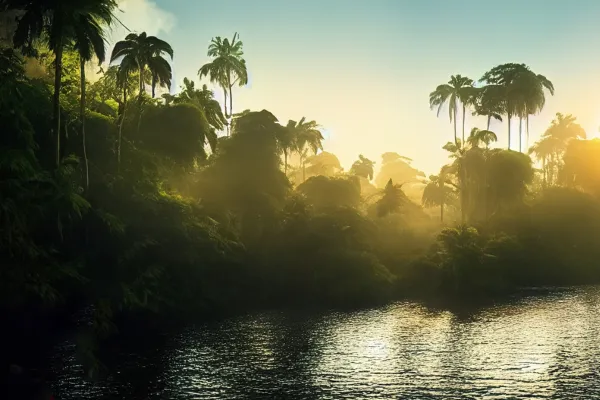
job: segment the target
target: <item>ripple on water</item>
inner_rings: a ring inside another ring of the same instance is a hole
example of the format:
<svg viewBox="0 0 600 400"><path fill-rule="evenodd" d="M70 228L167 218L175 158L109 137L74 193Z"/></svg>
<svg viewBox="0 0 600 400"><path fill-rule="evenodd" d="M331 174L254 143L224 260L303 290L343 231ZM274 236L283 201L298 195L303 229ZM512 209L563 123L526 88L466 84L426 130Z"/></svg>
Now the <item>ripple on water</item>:
<svg viewBox="0 0 600 400"><path fill-rule="evenodd" d="M464 313L433 310L410 303L400 303L374 310L310 315L299 313L263 313L234 318L218 323L192 327L170 336L165 343L116 354L112 377L96 385L82 381L81 370L74 356L74 347L70 340L56 347L53 360L53 384L61 399L190 399L246 399L269 398L336 399L400 398L489 399L527 398L544 399L600 399L600 288L582 288L548 295L528 297L505 304Z"/></svg>

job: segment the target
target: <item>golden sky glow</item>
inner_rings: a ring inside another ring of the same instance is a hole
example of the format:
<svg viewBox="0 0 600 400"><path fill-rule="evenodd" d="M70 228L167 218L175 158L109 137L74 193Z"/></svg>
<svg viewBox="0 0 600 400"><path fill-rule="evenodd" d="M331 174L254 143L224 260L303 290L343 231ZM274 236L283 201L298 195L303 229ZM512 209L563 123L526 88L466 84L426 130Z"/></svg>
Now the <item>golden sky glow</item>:
<svg viewBox="0 0 600 400"><path fill-rule="evenodd" d="M530 144L539 138L557 112L574 114L590 136L596 136L600 122L600 74L598 68L600 41L593 16L600 10L600 2L582 0L577 2L577 8L567 9L562 4L533 0L521 5L522 15L495 9L472 0L463 0L451 7L439 0L425 0L421 2L380 0L344 2L339 0L294 2L228 0L219 5L202 1L183 0L175 1L123 0L121 20L134 31L146 30L171 42L175 50L174 73L178 84L185 76L196 78L197 69L208 60L205 51L212 36L232 36L236 31L241 34L250 75L250 85L234 91L234 111L249 109L269 109L283 122L304 117L318 121L326 130L325 150L336 153L346 170L361 153L379 163L382 152L394 151L414 159L414 166L434 174L447 158L441 147L452 138L452 127L444 110L439 118L428 108L428 95L437 85L447 82L451 74L462 74L477 80L489 68L504 62L522 62L553 81L557 95L548 99L541 115L532 118L530 125ZM493 123L491 129L499 135L498 147L507 145L506 124ZM468 115L467 133L472 126L485 128L485 119ZM117 37L125 32L118 28L112 36ZM513 121L513 132L518 132L518 121ZM519 145L514 134L513 149ZM526 45L515 45L525 38ZM215 97L223 99L218 89Z"/></svg>

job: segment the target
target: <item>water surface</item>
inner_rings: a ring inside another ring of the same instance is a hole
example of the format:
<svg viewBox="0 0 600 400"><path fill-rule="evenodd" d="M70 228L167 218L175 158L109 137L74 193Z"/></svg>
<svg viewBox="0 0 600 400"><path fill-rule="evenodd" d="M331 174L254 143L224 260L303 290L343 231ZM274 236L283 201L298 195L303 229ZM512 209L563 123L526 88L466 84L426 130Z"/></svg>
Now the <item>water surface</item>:
<svg viewBox="0 0 600 400"><path fill-rule="evenodd" d="M600 399L600 288L580 288L545 295L529 296L493 306L458 313L428 308L417 304L404 302L377 309L351 312L307 313L274 312L260 313L189 327L182 331L126 345L111 355L111 376L97 385L83 382L81 369L74 356L74 344L69 339L56 347L52 358L53 370L51 380L57 394L64 399L256 399L267 398L312 399L438 399L524 399Z"/></svg>

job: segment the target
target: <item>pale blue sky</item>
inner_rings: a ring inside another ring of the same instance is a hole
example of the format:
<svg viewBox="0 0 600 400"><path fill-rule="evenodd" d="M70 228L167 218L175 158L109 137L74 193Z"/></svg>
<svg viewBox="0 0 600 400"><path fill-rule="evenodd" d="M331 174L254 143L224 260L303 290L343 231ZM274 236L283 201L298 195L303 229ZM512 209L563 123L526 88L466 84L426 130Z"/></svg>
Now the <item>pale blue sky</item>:
<svg viewBox="0 0 600 400"><path fill-rule="evenodd" d="M327 130L326 150L336 153L347 169L360 153L378 162L383 151L396 151L414 159L414 165L431 174L447 161L441 146L453 136L446 112L438 118L428 107L428 94L439 84L446 82L452 74L462 74L477 80L489 68L504 62L524 62L553 81L556 88L556 97L547 100L544 112L531 121L532 141L543 131L557 111L575 114L591 136L595 135L600 124L600 35L597 28L600 5L599 0L506 0L502 1L470 0L444 1L440 0L230 0L122 0L121 5L125 13L121 19L132 29L158 35L171 43L175 51L174 72L178 83L186 76L196 78L199 67L208 61L206 50L211 38L218 35L231 37L235 31L240 32L251 79L250 86L234 92L234 110L269 109L283 122L305 116L322 124ZM506 146L506 124L493 124L492 128L500 137L499 145ZM467 118L467 126L486 127L483 119ZM113 35L117 37L123 33L118 30Z"/></svg>

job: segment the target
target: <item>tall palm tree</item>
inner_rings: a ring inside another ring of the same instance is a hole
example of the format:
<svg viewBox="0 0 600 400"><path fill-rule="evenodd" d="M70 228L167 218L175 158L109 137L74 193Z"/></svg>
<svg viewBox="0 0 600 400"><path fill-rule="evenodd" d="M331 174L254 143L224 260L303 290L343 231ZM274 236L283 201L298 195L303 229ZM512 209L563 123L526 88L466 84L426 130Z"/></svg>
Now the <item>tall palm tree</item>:
<svg viewBox="0 0 600 400"><path fill-rule="evenodd" d="M510 149L511 141L511 119L515 116L519 117L519 151L522 151L522 122L525 117L527 124L527 136L529 136L529 116L538 112L542 109L545 103L545 97L544 90L548 90L552 95L555 91L552 83L543 75L536 74L525 64L508 63L497 66L485 73L481 80L488 84L489 88L494 92L496 98L502 98L502 107L504 112L507 116L508 124L508 149Z"/></svg>
<svg viewBox="0 0 600 400"><path fill-rule="evenodd" d="M293 128L294 145L295 151L300 155L300 163L302 167L302 175L303 183L306 179L306 166L305 168L306 161L309 151L310 151L314 154L323 149L322 142L325 139L319 129L319 125L314 121L306 121L304 116L300 121L294 124L291 124L292 121L288 122L288 127Z"/></svg>
<svg viewBox="0 0 600 400"><path fill-rule="evenodd" d="M170 66L167 67L168 62L163 58L163 54L168 54L172 60L174 53L172 47L166 42L154 36L148 36L145 31L139 34L131 33L127 35L125 39L116 43L111 55L110 63L112 63L121 58L121 63L125 62L129 69L132 65L136 65L136 69L139 73L139 81L140 89L139 93L140 99L144 92L145 76L146 68L149 68L152 75L156 75L156 81L165 83L171 80Z"/></svg>
<svg viewBox="0 0 600 400"><path fill-rule="evenodd" d="M510 151L511 141L511 125L512 117L518 114L517 105L519 101L519 97L514 84L520 74L528 70L528 67L524 64L508 63L494 67L483 75L480 81L486 83L497 99L502 99L502 108L507 117L508 127L508 148Z"/></svg>
<svg viewBox="0 0 600 400"><path fill-rule="evenodd" d="M474 106L477 104L477 100L479 96L481 89L475 88L473 80L466 78L468 80L464 87L459 90L459 99L462 106L462 141L465 142L465 135L466 113L467 107Z"/></svg>
<svg viewBox="0 0 600 400"><path fill-rule="evenodd" d="M463 142L464 140L464 124L466 111L466 107L471 104L474 98L475 90L473 86L474 82L469 78L458 75L453 75L448 83L440 85L429 95L430 109L436 108L438 117L444 104L448 103L449 114L450 122L454 122L454 131L455 143L458 143L457 126L456 121L458 110L458 104L462 104L463 114Z"/></svg>
<svg viewBox="0 0 600 400"><path fill-rule="evenodd" d="M174 53L172 47L166 42L154 36L148 36L145 31L139 34L131 33L127 35L125 39L116 43L111 55L110 63L112 63L119 59L122 66L121 73L123 75L123 82L126 82L129 74L133 71L137 70L139 74L139 89L138 100L140 108L137 120L137 126L138 136L141 123L143 97L145 85L145 72L148 67L153 79L152 81L153 85L157 82L170 85L171 79L171 70L170 66L164 66L169 63L162 57L165 52L172 60ZM119 141L118 159L120 164L121 132L125 114L123 114L123 118L121 122Z"/></svg>
<svg viewBox="0 0 600 400"><path fill-rule="evenodd" d="M526 114L526 138L527 136L526 146L529 146L529 120L530 116L541 112L545 104L546 97L545 96L545 89L552 95L554 95L554 88L553 83L544 76L545 75L529 73L526 87L527 87L528 94L525 98L525 105L524 109Z"/></svg>
<svg viewBox="0 0 600 400"><path fill-rule="evenodd" d="M100 24L104 22L110 22L112 18L112 13L117 3L113 0L50 0L46 1L16 0L3 0L0 4L0 8L4 10L18 10L22 12L17 24L13 39L13 43L15 47L28 51L33 50L33 41L43 36L55 57L53 108L54 132L56 136L56 165L60 165L61 155L61 141L60 96L62 72L62 61L64 48L79 37L83 34L96 41L102 38L91 31L102 32Z"/></svg>
<svg viewBox="0 0 600 400"><path fill-rule="evenodd" d="M74 37L74 47L79 54L80 58L80 83L81 87L80 104L80 111L82 142L82 148L84 157L86 190L89 190L89 163L87 155L85 124L86 90L85 63L92 60L93 56L97 58L99 65L104 62L106 54L106 44L102 23L109 27L112 21L115 4L110 1L105 1L102 13L98 13L94 15L86 14L79 14L73 27Z"/></svg>
<svg viewBox="0 0 600 400"><path fill-rule="evenodd" d="M233 115L233 98L232 91L233 87L237 85L242 86L246 85L248 81L246 62L243 58L243 43L236 32L230 42L227 38L223 39L218 36L212 39L208 49L207 55L213 58L211 62L204 65L199 69L198 73L200 77L209 76L211 81L217 84L223 88L225 96L224 103L224 109L226 118L230 119ZM227 98L229 98L229 113L227 109Z"/></svg>
<svg viewBox="0 0 600 400"><path fill-rule="evenodd" d="M545 104L545 95L544 90L547 90L552 96L554 93L554 85L545 76L537 74L527 68L519 73L513 83L516 101L515 106L516 112L519 118L519 151L522 151L522 128L523 120L526 119L527 144L529 140L529 116L537 113L541 111Z"/></svg>
<svg viewBox="0 0 600 400"><path fill-rule="evenodd" d="M133 57L125 56L119 65L116 75L116 86L122 88L123 93L122 110L120 117L118 138L117 151L117 164L120 168L122 140L122 132L128 104L128 83L130 75L138 68L137 62Z"/></svg>

